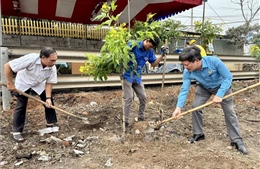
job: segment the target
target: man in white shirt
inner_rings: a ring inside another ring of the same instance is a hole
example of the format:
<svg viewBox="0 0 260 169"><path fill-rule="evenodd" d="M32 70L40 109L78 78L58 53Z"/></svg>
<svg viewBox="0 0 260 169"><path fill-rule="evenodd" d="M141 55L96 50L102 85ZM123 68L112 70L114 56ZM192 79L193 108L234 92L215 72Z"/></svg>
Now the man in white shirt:
<svg viewBox="0 0 260 169"><path fill-rule="evenodd" d="M52 92L52 85L57 83L57 70L55 65L57 58L57 53L53 48L49 47L45 47L40 51L40 55L36 53L31 53L16 59L10 61L4 65L5 76L7 81L7 87L9 91L13 91L17 99L17 103L13 115L13 139L18 142L24 141L22 134L21 134L24 128L25 122L27 102L28 102L28 98L14 91L18 89L26 93L30 93L31 90L35 91L40 97L42 101L46 102L45 110L46 124L47 127L54 127L57 120L56 114L55 110L50 107L53 105ZM16 73L15 84L12 82L13 73Z"/></svg>

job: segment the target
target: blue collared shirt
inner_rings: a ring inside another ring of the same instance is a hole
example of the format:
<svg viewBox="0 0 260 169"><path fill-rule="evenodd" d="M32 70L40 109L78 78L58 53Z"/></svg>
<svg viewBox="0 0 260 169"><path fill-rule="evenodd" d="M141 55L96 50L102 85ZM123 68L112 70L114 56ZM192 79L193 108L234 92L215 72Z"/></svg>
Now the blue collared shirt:
<svg viewBox="0 0 260 169"><path fill-rule="evenodd" d="M124 73L124 79L125 79L131 83L135 82L134 81L138 84L140 84L142 81L142 70L147 61L150 63L154 63L156 60L157 59L155 55L153 50L152 49L148 50L145 50L143 47L143 41L141 41L140 43L139 41L139 46L135 46L132 50L133 51L130 51L134 53L137 64L137 68L135 71L137 72L133 72L133 64L131 61L129 64L130 67L129 70ZM132 76L131 74L132 71Z"/></svg>
<svg viewBox="0 0 260 169"><path fill-rule="evenodd" d="M232 81L232 75L231 73L225 65L219 58L212 56L207 56L202 58L202 70L194 70L193 72L189 72L186 68L184 71L183 76L183 82L180 93L179 93L177 105L178 107L183 108L184 105L190 88L191 82L191 80L195 80L197 81L207 89L212 89L217 87L220 86L216 94L216 96L223 97L228 89L230 88Z"/></svg>

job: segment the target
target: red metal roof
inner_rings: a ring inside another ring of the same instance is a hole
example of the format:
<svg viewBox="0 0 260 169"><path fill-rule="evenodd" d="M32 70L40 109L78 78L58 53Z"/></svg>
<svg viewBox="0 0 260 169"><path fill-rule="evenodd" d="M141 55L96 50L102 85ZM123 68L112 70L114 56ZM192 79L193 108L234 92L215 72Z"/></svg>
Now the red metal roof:
<svg viewBox="0 0 260 169"><path fill-rule="evenodd" d="M87 24L97 24L92 19L98 14L103 3L108 1L106 0L2 0L1 3L2 16L16 16L32 18L37 19L43 19L69 22ZM197 6L202 4L202 0L129 0L131 21L137 20L141 21L145 21L148 13L156 13L155 18L162 19L173 15ZM120 18L120 22L128 22L128 0L116 0L117 9L114 14L119 14L117 13L123 12ZM17 7L14 5L17 4Z"/></svg>

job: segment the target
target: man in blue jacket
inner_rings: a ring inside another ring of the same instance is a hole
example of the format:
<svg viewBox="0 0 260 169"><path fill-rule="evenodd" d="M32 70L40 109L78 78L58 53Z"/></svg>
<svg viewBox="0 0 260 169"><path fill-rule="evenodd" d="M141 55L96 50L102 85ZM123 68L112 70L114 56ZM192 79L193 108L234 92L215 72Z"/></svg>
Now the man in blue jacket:
<svg viewBox="0 0 260 169"><path fill-rule="evenodd" d="M139 42L139 44L133 48L130 52L131 52L135 55L135 59L137 63L137 66L134 66L132 62L129 63L130 69L125 72L123 76L124 84L123 83L124 91L124 100L125 120L125 124L127 128L129 125L129 117L131 109L131 107L133 99L133 91L134 91L139 99L140 105L139 103L138 121L143 121L144 119L144 113L146 106L146 95L144 85L142 82L142 70L147 61L148 62L153 66L153 67L159 64L159 62L163 59L164 55L168 53L169 52L168 48L162 47L162 55L158 58L155 56L153 48L156 48L159 44L160 41L158 37L155 36L153 40L149 38Z"/></svg>
<svg viewBox="0 0 260 169"><path fill-rule="evenodd" d="M179 56L179 61L181 61L185 69L183 75L183 83L179 94L176 108L172 116L176 118L181 114L181 110L184 106L191 84L191 80L195 80L199 82L196 87L195 92L195 96L194 101L192 107L197 107L202 105L214 94L213 102L222 104L221 105L224 113L227 130L229 136L231 141L231 145L236 147L238 150L244 154L247 154L247 151L243 143L240 133L239 125L237 117L233 107L233 101L232 97L223 100L222 98L226 95L232 93L231 87L232 79L232 74L221 60L217 57L211 56L202 57L200 53L200 49L195 46L190 46L192 47L185 48ZM202 120L203 116L202 110L198 110L192 113L193 136L190 140L190 144L200 140L206 139L203 130L203 124Z"/></svg>

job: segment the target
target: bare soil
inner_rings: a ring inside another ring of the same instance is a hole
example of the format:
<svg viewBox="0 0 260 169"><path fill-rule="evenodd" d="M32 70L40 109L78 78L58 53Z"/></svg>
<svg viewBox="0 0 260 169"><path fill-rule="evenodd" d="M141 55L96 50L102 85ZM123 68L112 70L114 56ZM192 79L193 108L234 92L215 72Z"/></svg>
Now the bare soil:
<svg viewBox="0 0 260 169"><path fill-rule="evenodd" d="M41 104L35 101L29 99L25 129L23 133L26 141L22 143L16 143L11 139L12 125L12 113L16 102L13 96L11 102L12 106L10 111L1 111L0 117L1 125L0 146L1 144L1 167L5 169L15 168L28 169L65 169L69 168L78 169L84 168L89 169L104 168L127 169L216 169L260 169L260 87L254 88L234 96L234 102L235 108L240 124L241 133L246 147L249 151L249 155L243 155L234 148L230 146L230 141L227 134L223 112L219 105L210 105L204 109L204 131L207 139L191 144L187 141L192 135L191 113L178 120L173 120L164 124L159 130L154 130L149 127L149 123L158 120L159 116L159 109L163 109L164 119L170 118L175 106L180 88L180 85L167 85L162 92L161 86L146 86L146 91L148 99L144 122L136 122L138 103L135 98L132 108L130 126L125 135L122 131L122 89L91 91L85 92L81 91L66 93L56 93L54 96L55 106L79 116L86 110L89 114L87 117L90 124L86 124L80 119L58 112L58 118L59 132L56 132L40 136L38 130L45 128L45 123L44 110ZM252 80L248 81L233 81L233 92L237 91L258 82L258 80ZM193 85L185 107L185 110L189 110L194 96L194 87ZM75 150L80 150L82 154L75 153ZM71 135L71 140L63 141Z"/></svg>

